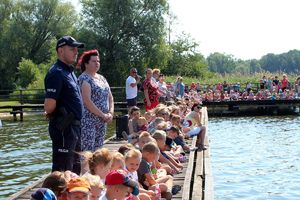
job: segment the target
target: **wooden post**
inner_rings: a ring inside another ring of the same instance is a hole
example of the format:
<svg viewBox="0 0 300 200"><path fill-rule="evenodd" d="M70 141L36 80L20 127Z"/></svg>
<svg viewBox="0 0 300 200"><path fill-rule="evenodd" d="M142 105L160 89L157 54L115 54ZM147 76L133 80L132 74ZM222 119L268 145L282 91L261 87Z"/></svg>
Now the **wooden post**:
<svg viewBox="0 0 300 200"><path fill-rule="evenodd" d="M19 99L21 105L22 104L23 104L24 101L23 96L23 89L20 89L20 99L19 97L20 101Z"/></svg>

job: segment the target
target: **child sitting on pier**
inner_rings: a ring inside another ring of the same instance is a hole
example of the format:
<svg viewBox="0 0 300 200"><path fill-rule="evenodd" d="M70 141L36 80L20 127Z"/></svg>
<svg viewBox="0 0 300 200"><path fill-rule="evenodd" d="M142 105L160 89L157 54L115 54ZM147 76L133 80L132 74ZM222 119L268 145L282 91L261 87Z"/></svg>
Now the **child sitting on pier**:
<svg viewBox="0 0 300 200"><path fill-rule="evenodd" d="M67 199L70 200L75 200L79 199L84 200L89 200L90 191L91 189L90 185L86 179L82 178L73 178L68 182L67 187L67 191L66 189L67 195Z"/></svg>
<svg viewBox="0 0 300 200"><path fill-rule="evenodd" d="M122 134L123 138L127 140L128 140L128 142L132 144L136 144L138 140L137 140L141 132L147 130L148 125L147 120L143 117L140 116L140 110L138 107L134 106L130 108L129 115L129 120L128 124L129 134L123 131Z"/></svg>
<svg viewBox="0 0 300 200"><path fill-rule="evenodd" d="M153 138L156 140L158 148L159 148L160 152L159 157L159 161L168 165L173 169L173 173L172 174L176 173L180 173L183 168L183 167L180 163L176 161L176 158L175 158L166 152L165 151L166 143L165 145L166 139L166 133L163 131L158 130L153 134Z"/></svg>
<svg viewBox="0 0 300 200"><path fill-rule="evenodd" d="M46 177L42 185L42 188L46 188L50 189L54 192L56 197L59 199L67 199L67 197L65 191L67 187L68 182L72 179L70 178L74 178L78 177L78 175L70 171L61 172L59 171L55 171Z"/></svg>
<svg viewBox="0 0 300 200"><path fill-rule="evenodd" d="M82 169L82 174L84 174L88 172L92 174L92 175L96 175L100 176L102 182L104 185L104 181L106 176L109 172L111 168L112 158L113 160L113 155L109 149L105 148L102 148L97 150L93 153L88 151L82 153L82 155L84 158Z"/></svg>
<svg viewBox="0 0 300 200"><path fill-rule="evenodd" d="M124 170L125 168L125 160L124 155L118 152L114 152L113 155L111 167L111 170L116 170L120 169Z"/></svg>
<svg viewBox="0 0 300 200"><path fill-rule="evenodd" d="M138 182L138 176L137 171L140 165L141 159L142 159L142 155L140 151L136 149L129 149L125 154L125 161L127 173L127 176L133 180L137 182ZM155 193L151 190L146 190L141 186L139 186L140 193L138 196L138 198L142 200L146 200L155 199ZM133 199L135 199L134 197Z"/></svg>
<svg viewBox="0 0 300 200"><path fill-rule="evenodd" d="M138 183L135 181L127 177L126 172L123 170L111 170L106 177L105 181L106 189L104 193L102 195L99 200L123 200L128 198L131 194L135 196L137 196L139 193Z"/></svg>
<svg viewBox="0 0 300 200"><path fill-rule="evenodd" d="M172 188L173 184L173 178L169 175L162 177L156 180L151 172L151 166L153 162L154 161L158 160L159 154L159 149L155 143L151 142L149 142L143 146L142 153L142 159L139 167L137 171L139 183L143 186L143 188L147 190L150 189L159 193L161 193L162 197L168 200L172 199L172 193L170 192Z"/></svg>
<svg viewBox="0 0 300 200"><path fill-rule="evenodd" d="M99 200L100 196L104 189L104 185L103 185L99 176L97 175L92 175L88 173L81 177L85 179L86 179L90 185L91 189L90 196L89 195L89 200Z"/></svg>

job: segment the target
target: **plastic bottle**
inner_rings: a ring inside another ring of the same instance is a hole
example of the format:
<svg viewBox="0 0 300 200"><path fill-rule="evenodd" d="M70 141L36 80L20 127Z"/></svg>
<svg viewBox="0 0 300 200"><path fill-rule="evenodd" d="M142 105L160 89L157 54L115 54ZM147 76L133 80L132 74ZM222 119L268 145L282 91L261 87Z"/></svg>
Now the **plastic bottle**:
<svg viewBox="0 0 300 200"><path fill-rule="evenodd" d="M160 200L161 198L161 192L158 182L155 186L155 191L156 197Z"/></svg>

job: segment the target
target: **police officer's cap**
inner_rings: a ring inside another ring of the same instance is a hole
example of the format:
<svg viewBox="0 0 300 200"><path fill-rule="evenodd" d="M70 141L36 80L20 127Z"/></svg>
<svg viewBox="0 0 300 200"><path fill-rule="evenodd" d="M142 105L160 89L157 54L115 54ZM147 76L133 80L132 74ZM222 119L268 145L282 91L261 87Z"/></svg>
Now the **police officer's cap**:
<svg viewBox="0 0 300 200"><path fill-rule="evenodd" d="M73 37L69 36L65 36L61 37L60 39L58 39L56 47L56 50L61 47L65 46L66 45L73 47L82 48L84 47L84 43L81 43L75 40Z"/></svg>

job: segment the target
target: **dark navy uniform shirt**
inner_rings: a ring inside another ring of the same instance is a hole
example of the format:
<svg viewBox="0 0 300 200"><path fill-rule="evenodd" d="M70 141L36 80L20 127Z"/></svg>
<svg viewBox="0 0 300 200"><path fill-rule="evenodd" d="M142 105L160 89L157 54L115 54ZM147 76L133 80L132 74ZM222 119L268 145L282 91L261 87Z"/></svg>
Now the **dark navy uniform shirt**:
<svg viewBox="0 0 300 200"><path fill-rule="evenodd" d="M64 107L68 113L71 112L74 114L76 119L79 120L82 118L83 112L83 103L80 90L77 79L74 73L74 68L66 64L59 60L58 60L49 70L45 78L45 84L46 98L51 98L56 100L56 110L53 112L58 113L59 107Z"/></svg>

